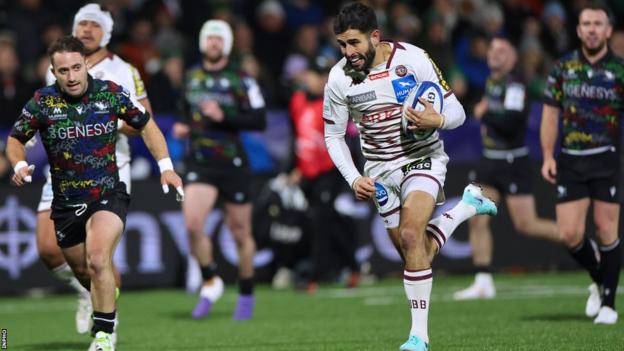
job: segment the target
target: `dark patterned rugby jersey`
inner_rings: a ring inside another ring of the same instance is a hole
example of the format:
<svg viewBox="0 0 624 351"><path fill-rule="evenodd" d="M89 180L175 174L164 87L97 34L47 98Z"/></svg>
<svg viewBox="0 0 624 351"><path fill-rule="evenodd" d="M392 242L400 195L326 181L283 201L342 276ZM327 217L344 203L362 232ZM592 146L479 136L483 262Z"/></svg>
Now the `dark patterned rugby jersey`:
<svg viewBox="0 0 624 351"><path fill-rule="evenodd" d="M511 150L521 148L525 146L525 137L527 126L527 110L526 87L522 81L512 75L506 75L498 81L488 76L485 89L485 98L487 99L488 107L482 119L482 125L484 125L484 131L482 132L483 146L485 149L496 150Z"/></svg>
<svg viewBox="0 0 624 351"><path fill-rule="evenodd" d="M50 164L55 205L62 206L88 202L99 199L114 188L119 181L115 155L115 144L118 136L117 123L119 118L134 128L140 129L147 123L150 117L147 112L142 112L131 99L128 91L113 82L94 79L89 75L87 92L80 98L72 98L62 93L56 84L39 89L24 107L11 132L11 136L25 143L39 131Z"/></svg>
<svg viewBox="0 0 624 351"><path fill-rule="evenodd" d="M563 109L563 126L561 143L562 151L571 153L598 148L619 147L620 121L624 104L624 60L616 56L610 51L600 60L593 64L589 63L580 50L576 50L561 59L555 66L549 76L545 90L545 103Z"/></svg>
<svg viewBox="0 0 624 351"><path fill-rule="evenodd" d="M264 124L264 116L258 117L252 111L263 111L265 106L263 97L255 80L241 71L236 63L232 62L220 71L207 71L200 64L187 71L184 98L185 113L183 122L190 126L190 156L193 161L205 167L232 165L239 167L247 167L247 156L242 146L239 134L241 130L250 129L255 129ZM200 103L207 100L212 100L218 103L224 114L224 121L220 123L215 122L201 113ZM251 117L257 121L244 120Z"/></svg>

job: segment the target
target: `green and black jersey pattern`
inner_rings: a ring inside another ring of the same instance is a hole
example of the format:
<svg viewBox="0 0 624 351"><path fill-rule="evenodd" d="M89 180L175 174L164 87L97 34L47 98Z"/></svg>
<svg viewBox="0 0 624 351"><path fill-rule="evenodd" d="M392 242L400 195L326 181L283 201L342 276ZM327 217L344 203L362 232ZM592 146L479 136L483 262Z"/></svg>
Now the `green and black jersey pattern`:
<svg viewBox="0 0 624 351"><path fill-rule="evenodd" d="M49 159L55 206L62 206L88 202L99 199L115 188L119 180L115 156L115 145L118 135L117 127L118 119L122 119L130 126L140 129L147 123L150 117L148 113L139 109L131 99L128 91L113 82L94 79L89 75L87 92L80 98L72 98L62 93L56 84L39 89L24 107L11 132L11 136L25 143L39 131Z"/></svg>
<svg viewBox="0 0 624 351"><path fill-rule="evenodd" d="M620 122L624 106L624 61L610 52L600 60L593 64L589 63L580 50L576 50L562 58L555 66L549 76L545 90L545 103L563 109L563 125L561 146L564 151L580 151L610 146L615 147L619 146Z"/></svg>
<svg viewBox="0 0 624 351"><path fill-rule="evenodd" d="M526 89L522 81L510 75L508 75L498 80L489 77L486 82L485 97L487 101L487 109L482 119L483 128L482 135L484 148L492 150L510 150L520 148L525 146L524 142L527 126L527 112Z"/></svg>
<svg viewBox="0 0 624 351"><path fill-rule="evenodd" d="M210 167L214 166L233 165L239 167L247 166L247 157L242 146L239 135L240 130L253 130L263 129L265 125L264 111L265 103L255 79L241 72L235 63L231 63L223 69L218 71L206 71L201 65L191 68L186 75L186 85L184 97L185 112L182 122L187 124L191 127L190 136L190 156L193 161L202 166ZM224 121L216 122L202 114L201 103L211 100L217 102L224 113Z"/></svg>

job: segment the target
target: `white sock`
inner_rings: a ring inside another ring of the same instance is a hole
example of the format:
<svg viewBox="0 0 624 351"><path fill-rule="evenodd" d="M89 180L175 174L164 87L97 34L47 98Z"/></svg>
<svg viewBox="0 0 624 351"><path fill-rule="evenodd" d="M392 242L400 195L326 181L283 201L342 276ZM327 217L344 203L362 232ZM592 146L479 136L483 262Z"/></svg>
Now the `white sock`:
<svg viewBox="0 0 624 351"><path fill-rule="evenodd" d="M476 209L473 207L461 201L459 201L456 206L450 210L443 213L439 216L429 221L426 231L433 237L439 248L441 250L446 241L450 238L457 227L462 223L476 214Z"/></svg>
<svg viewBox="0 0 624 351"><path fill-rule="evenodd" d="M415 335L421 338L424 342L428 343L428 320L429 304L432 286L432 270L429 268L422 270L414 271L404 270L404 286L411 313L412 320L412 324L410 332L410 336Z"/></svg>
<svg viewBox="0 0 624 351"><path fill-rule="evenodd" d="M56 267L51 270L54 276L59 280L66 283L74 289L78 293L82 295L89 295L89 291L83 287L81 283L77 279L74 275L73 272L67 263L63 263L61 266Z"/></svg>
<svg viewBox="0 0 624 351"><path fill-rule="evenodd" d="M493 285L493 278L491 273L484 272L480 272L476 274L475 279L475 284L478 285L482 286L487 285Z"/></svg>

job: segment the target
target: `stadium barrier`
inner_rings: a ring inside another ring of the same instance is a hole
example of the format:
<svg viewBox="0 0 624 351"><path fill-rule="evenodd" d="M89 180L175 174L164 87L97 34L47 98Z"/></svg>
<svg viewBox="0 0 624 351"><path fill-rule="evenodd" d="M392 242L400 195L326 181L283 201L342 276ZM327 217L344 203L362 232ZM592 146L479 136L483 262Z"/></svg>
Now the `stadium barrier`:
<svg viewBox="0 0 624 351"><path fill-rule="evenodd" d="M123 275L124 288L172 287L184 285L188 247L186 232L179 206L172 197L163 195L156 180L134 181L131 207L128 215L125 234L115 254L114 260ZM44 289L55 290L63 288L38 260L35 237L36 209L42 185L34 183L19 189L6 184L0 185L0 295L23 293L33 289ZM521 236L515 233L504 206L499 215L492 221L495 245L494 258L494 268L502 270L568 269L576 267L567 254L564 248L550 243ZM352 203L359 227L357 256L359 262L370 262L371 272L380 276L399 275L402 271L402 265L384 230L383 225L372 206L364 203ZM213 237L215 244L215 255L220 271L226 282L236 281L236 266L237 258L234 241L228 229L222 222L222 213L216 210L207 220L206 231ZM437 272L466 272L471 269L470 247L467 241L467 227L464 223L444 248L442 254L437 257L433 266ZM555 189L538 178L537 165L534 165L534 183L539 215L554 218ZM456 201L466 183L470 168L462 165L456 166L450 163L446 186L447 206L451 206ZM258 280L269 281L272 273L272 261L275 256L267 240L261 240L255 260ZM328 259L338 265L336 258L328 255Z"/></svg>

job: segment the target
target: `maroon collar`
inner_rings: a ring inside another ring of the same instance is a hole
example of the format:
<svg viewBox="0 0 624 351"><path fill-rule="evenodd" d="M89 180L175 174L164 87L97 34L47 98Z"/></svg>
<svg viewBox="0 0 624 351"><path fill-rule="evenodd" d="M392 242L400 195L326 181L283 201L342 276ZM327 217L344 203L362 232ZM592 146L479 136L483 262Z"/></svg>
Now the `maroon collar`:
<svg viewBox="0 0 624 351"><path fill-rule="evenodd" d="M392 52L391 53L386 65L386 69L388 69L391 67L391 63L397 49L405 50L405 48L404 46L400 44L400 42L395 41L388 39L382 39L381 42L387 42L393 44Z"/></svg>

